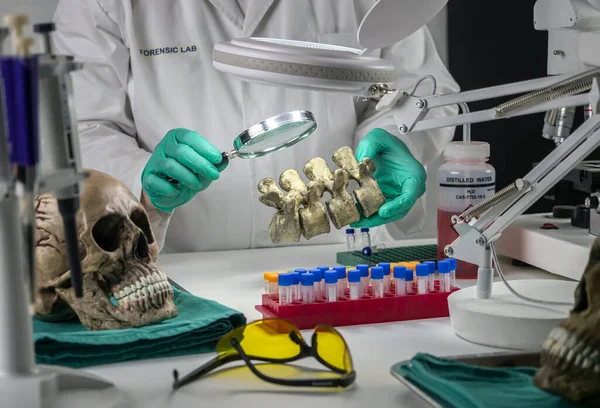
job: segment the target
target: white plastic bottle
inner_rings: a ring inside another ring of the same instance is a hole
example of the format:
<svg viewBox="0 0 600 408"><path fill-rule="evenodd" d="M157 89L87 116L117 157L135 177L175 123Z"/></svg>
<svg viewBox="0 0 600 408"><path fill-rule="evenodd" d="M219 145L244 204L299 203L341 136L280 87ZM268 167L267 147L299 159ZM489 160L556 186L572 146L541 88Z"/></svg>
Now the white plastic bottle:
<svg viewBox="0 0 600 408"><path fill-rule="evenodd" d="M490 147L487 142L452 142L447 144L444 149L444 158L446 162L438 169L439 196L438 205L438 260L445 259L444 248L455 240L459 236L452 227L451 217L460 214L468 208L477 204L492 196L495 192L495 169L487 163L490 153ZM460 261L457 264L456 279L476 279L478 266Z"/></svg>

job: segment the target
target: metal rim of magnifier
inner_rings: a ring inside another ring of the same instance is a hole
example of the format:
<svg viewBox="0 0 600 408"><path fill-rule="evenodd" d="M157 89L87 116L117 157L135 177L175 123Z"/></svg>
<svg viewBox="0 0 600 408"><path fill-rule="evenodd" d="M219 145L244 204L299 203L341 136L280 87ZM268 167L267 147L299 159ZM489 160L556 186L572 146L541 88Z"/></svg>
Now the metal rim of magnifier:
<svg viewBox="0 0 600 408"><path fill-rule="evenodd" d="M243 158L248 158L259 157L291 146L299 142L311 134L315 130L317 125L312 112L303 110L298 110L284 113L274 116L252 126L240 134L234 141L234 148L237 156ZM268 132L275 130L289 124L300 123L308 123L312 122L312 126L308 129L291 139L281 144L257 152L249 153L244 153L242 149L250 142L254 139L263 135Z"/></svg>

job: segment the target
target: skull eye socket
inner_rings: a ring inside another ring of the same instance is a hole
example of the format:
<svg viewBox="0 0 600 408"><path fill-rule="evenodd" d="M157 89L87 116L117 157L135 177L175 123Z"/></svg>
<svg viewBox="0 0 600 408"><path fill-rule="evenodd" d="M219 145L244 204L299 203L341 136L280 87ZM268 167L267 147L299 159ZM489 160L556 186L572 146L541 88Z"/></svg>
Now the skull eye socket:
<svg viewBox="0 0 600 408"><path fill-rule="evenodd" d="M123 222L124 217L118 214L109 214L99 219L92 229L92 236L98 246L105 251L112 252L119 248L119 240L120 236L118 232Z"/></svg>
<svg viewBox="0 0 600 408"><path fill-rule="evenodd" d="M140 210L134 210L130 217L132 221L137 227L141 229L146 238L147 244L151 245L155 240L150 226L148 218L144 211Z"/></svg>

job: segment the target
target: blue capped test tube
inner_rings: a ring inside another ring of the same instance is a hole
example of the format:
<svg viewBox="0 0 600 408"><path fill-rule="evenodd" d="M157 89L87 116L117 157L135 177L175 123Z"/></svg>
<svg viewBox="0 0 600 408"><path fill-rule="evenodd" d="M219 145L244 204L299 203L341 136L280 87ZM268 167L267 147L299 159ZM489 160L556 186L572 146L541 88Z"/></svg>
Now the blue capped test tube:
<svg viewBox="0 0 600 408"><path fill-rule="evenodd" d="M450 274L452 265L450 261L446 260L438 261L439 285L439 292L449 292L451 289L451 278Z"/></svg>
<svg viewBox="0 0 600 408"><path fill-rule="evenodd" d="M361 280L360 295L361 297L367 295L369 286L369 266L365 264L358 264L360 265L356 265L356 269L360 271Z"/></svg>
<svg viewBox="0 0 600 408"><path fill-rule="evenodd" d="M346 268L345 266L337 266L332 269L337 272L338 276L338 298L346 296L345 295L347 285Z"/></svg>
<svg viewBox="0 0 600 408"><path fill-rule="evenodd" d="M293 272L288 273L289 277L290 275L292 280L291 291L292 291L291 296L291 302L296 302L300 300L300 273L295 271Z"/></svg>
<svg viewBox="0 0 600 408"><path fill-rule="evenodd" d="M454 258L448 258L447 261L449 261L451 266L450 267L450 288L448 288L448 292L449 291L454 287L456 287L456 278L457 260Z"/></svg>
<svg viewBox="0 0 600 408"><path fill-rule="evenodd" d="M417 294L424 294L428 293L428 283L429 269L428 265L420 263L416 265L417 286Z"/></svg>
<svg viewBox="0 0 600 408"><path fill-rule="evenodd" d="M435 262L433 261L424 261L426 262L421 262L422 265L426 265L429 269L429 273L427 276L427 292L433 292L435 289Z"/></svg>
<svg viewBox="0 0 600 408"><path fill-rule="evenodd" d="M378 264L378 266L383 268L384 277L383 278L384 290L384 294L390 294L391 290L391 267L390 263L387 263L383 262Z"/></svg>
<svg viewBox="0 0 600 408"><path fill-rule="evenodd" d="M412 269L408 268L406 268L405 281L406 294L408 295L413 294L413 275L414 273Z"/></svg>
<svg viewBox="0 0 600 408"><path fill-rule="evenodd" d="M325 279L326 301L329 302L337 302L337 286L338 276L336 271L330 270L331 271L326 271L324 275Z"/></svg>
<svg viewBox="0 0 600 408"><path fill-rule="evenodd" d="M311 273L305 273L300 276L302 291L302 303L307 304L314 303L315 299L314 298L314 275Z"/></svg>
<svg viewBox="0 0 600 408"><path fill-rule="evenodd" d="M405 283L407 268L404 266L395 266L394 269L395 294L395 296L404 296L406 293L406 287Z"/></svg>
<svg viewBox="0 0 600 408"><path fill-rule="evenodd" d="M299 268L294 270L292 273L297 273L298 275L296 283L296 295L295 300L300 301L302 300L302 294L300 276L303 274L308 272L308 269Z"/></svg>
<svg viewBox="0 0 600 408"><path fill-rule="evenodd" d="M323 272L319 269L314 268L316 269L311 269L307 272L312 274L313 275L314 289L314 297L315 301L319 301L322 300L323 296L322 284L324 283L322 281L323 277Z"/></svg>
<svg viewBox="0 0 600 408"><path fill-rule="evenodd" d="M384 272L383 268L378 266L371 267L371 280L372 294L373 298L383 298L384 294L383 280L384 278Z"/></svg>
<svg viewBox="0 0 600 408"><path fill-rule="evenodd" d="M347 249L350 251L356 251L356 238L355 231L353 228L349 228L347 229L346 230L346 237Z"/></svg>
<svg viewBox="0 0 600 408"><path fill-rule="evenodd" d="M292 281L293 283L292 277L288 274L278 274L279 300L279 305L282 306L288 305L291 303L292 293Z"/></svg>
<svg viewBox="0 0 600 408"><path fill-rule="evenodd" d="M358 300L361 296L361 285L360 281L361 281L360 271L354 269L348 271L348 275L349 295L350 300Z"/></svg>

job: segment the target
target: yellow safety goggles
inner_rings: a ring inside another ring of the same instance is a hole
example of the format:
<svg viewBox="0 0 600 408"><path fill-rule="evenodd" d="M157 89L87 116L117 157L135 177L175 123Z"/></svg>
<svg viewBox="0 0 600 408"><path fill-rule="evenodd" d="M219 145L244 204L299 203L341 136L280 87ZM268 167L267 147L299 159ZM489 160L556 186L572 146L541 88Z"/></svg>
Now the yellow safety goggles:
<svg viewBox="0 0 600 408"><path fill-rule="evenodd" d="M325 325L315 327L312 337L310 347L304 340L300 332L296 326L284 319L275 318L259 320L237 328L222 337L217 344L217 357L180 379L177 370L173 371L174 378L173 389L177 389L201 377L223 365L235 361L243 360L251 371L262 380L280 385L291 386L316 387L348 387L355 381L356 375L353 367L349 349L341 334L332 327ZM295 361L307 357L313 357L337 375L333 378L303 379L276 378L261 369L261 365L255 365L253 361L275 364L283 364Z"/></svg>

